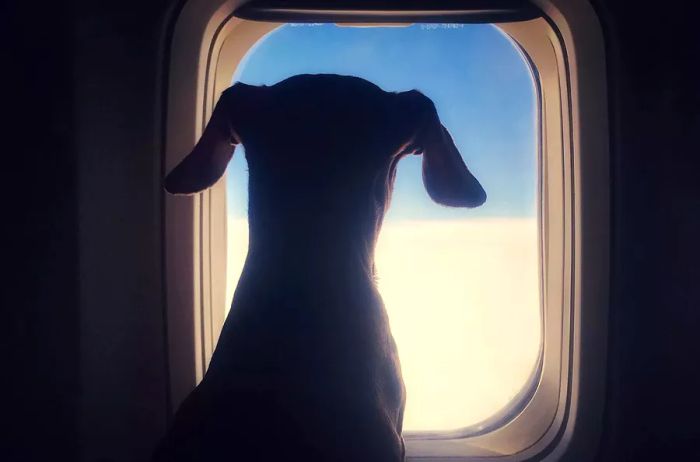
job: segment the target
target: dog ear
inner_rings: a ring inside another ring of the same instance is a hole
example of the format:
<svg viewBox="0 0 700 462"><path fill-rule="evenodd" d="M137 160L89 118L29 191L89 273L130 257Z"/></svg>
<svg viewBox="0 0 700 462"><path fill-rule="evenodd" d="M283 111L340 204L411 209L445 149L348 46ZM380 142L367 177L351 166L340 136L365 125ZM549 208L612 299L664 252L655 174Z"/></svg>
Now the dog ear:
<svg viewBox="0 0 700 462"><path fill-rule="evenodd" d="M166 176L164 183L165 188L169 193L186 195L200 192L212 186L222 177L231 158L236 145L241 142L235 128L235 115L246 112L242 106L245 100L245 94L250 86L238 83L223 92L215 107L211 117L198 141L191 152Z"/></svg>
<svg viewBox="0 0 700 462"><path fill-rule="evenodd" d="M476 207L482 205L486 199L486 193L478 180L474 177L465 164L448 131L440 122L435 106L430 99L418 91L414 90L398 94L403 100L401 105L403 113L411 120L412 132L405 150L423 155L422 168L424 185L430 197L437 203L448 206L457 207Z"/></svg>

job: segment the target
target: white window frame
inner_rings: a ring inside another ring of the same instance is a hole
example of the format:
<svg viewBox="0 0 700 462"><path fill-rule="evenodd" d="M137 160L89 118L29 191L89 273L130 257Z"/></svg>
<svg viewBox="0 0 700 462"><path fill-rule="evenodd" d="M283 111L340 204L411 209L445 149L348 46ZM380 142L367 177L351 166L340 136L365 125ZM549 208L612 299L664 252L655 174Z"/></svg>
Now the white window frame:
<svg viewBox="0 0 700 462"><path fill-rule="evenodd" d="M538 379L505 424L497 418L461 433L405 433L409 461L462 460L467 461L592 460L597 448L603 412L607 340L609 228L609 159L604 45L600 25L591 6L584 0L532 0L545 16L531 21L497 24L522 50L537 77L540 139L541 253L542 257L543 345ZM165 197L165 219L168 343L171 403L174 409L202 378L223 324L226 283L226 203L225 180L195 197ZM169 172L195 144L220 93L227 88L239 62L254 43L281 24L240 20L231 14L244 1L228 0L190 0L185 4L174 25L170 51L164 168Z"/></svg>

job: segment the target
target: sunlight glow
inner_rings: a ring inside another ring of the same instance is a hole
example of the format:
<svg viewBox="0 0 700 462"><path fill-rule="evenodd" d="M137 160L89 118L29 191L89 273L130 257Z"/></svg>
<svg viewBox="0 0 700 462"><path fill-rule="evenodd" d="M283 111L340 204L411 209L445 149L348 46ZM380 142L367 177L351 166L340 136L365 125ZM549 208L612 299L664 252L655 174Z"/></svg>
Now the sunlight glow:
<svg viewBox="0 0 700 462"><path fill-rule="evenodd" d="M392 332L398 346L407 393L404 427L405 431L436 430L452 430L481 422L505 407L525 385L536 365L539 353L541 330L539 282L538 232L536 219L492 219L428 221L401 221L384 224L376 250L378 285L390 318ZM228 219L228 280L235 284L242 269L247 249L248 233L246 219ZM234 284L229 284L227 298L230 304Z"/></svg>

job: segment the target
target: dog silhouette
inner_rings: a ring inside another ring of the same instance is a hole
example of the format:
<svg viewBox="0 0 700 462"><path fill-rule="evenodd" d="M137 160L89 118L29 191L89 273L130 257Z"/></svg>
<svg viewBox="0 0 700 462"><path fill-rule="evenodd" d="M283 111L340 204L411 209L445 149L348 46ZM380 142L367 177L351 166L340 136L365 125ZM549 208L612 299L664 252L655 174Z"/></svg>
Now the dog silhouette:
<svg viewBox="0 0 700 462"><path fill-rule="evenodd" d="M170 430L156 451L155 461L334 461L394 462L404 460L405 450L401 434L405 395L398 355L381 298L375 286L374 247L391 195L397 163L408 154L422 155L423 181L428 194L436 203L458 207L476 207L487 199L483 188L469 171L437 113L433 102L417 90L390 93L361 78L335 75L297 75L271 86L254 86L238 83L223 92L201 137L191 153L165 178L165 189L174 194L194 194L211 186L222 176L237 144L244 144L249 170L249 250L230 311L204 379L179 407Z"/></svg>

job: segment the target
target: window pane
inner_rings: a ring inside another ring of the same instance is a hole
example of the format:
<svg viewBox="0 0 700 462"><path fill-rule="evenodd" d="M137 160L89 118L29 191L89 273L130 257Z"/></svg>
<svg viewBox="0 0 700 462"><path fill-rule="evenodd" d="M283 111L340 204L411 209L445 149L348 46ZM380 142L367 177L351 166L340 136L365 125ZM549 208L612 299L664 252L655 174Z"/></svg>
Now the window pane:
<svg viewBox="0 0 700 462"><path fill-rule="evenodd" d="M421 158L410 155L399 163L392 204L381 233L376 253L379 288L390 317L392 331L399 349L407 395L404 431L449 430L475 425L504 410L528 384L539 357L541 338L540 276L535 91L531 72L515 46L495 27L488 25L426 25L366 28L288 24L267 35L245 57L232 81L270 85L299 73L333 73L360 76L389 91L420 90L433 100L444 123L470 168L489 194L485 205L472 210L441 207L429 199L421 181ZM237 152L228 172L229 281L227 309L243 264L247 246L247 177L243 152Z"/></svg>

